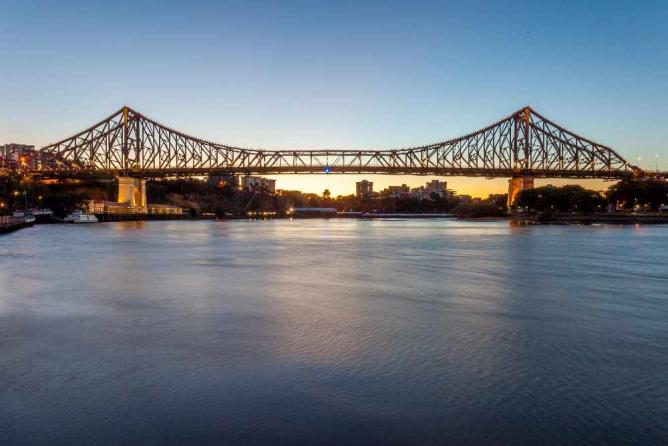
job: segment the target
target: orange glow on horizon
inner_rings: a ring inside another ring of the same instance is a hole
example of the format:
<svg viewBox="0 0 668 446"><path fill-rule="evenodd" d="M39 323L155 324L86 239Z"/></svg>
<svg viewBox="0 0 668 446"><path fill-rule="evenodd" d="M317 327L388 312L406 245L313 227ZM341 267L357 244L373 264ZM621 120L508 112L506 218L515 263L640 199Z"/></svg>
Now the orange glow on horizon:
<svg viewBox="0 0 668 446"><path fill-rule="evenodd" d="M321 195L325 189L330 189L333 198L339 195L350 195L355 193L355 183L364 179L373 182L374 191L378 192L389 186L405 184L412 188L425 185L425 183L433 179L437 179L448 182L448 189L454 190L458 195L470 195L474 197L486 198L491 194L503 194L508 192L508 179L502 178L488 179L484 178L424 176L398 175L372 175L338 174L303 175L275 175L266 177L276 179L276 189L297 190L309 193L315 193ZM598 191L604 191L615 182L600 180L546 179L536 179L535 186L538 187L550 184L557 186L562 186L568 184L579 184L586 188Z"/></svg>

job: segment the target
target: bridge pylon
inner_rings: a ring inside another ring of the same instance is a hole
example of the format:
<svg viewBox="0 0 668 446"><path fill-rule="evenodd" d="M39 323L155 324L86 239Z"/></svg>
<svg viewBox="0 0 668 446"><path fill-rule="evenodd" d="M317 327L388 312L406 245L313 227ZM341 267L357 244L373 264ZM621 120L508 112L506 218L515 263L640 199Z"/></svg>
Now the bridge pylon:
<svg viewBox="0 0 668 446"><path fill-rule="evenodd" d="M509 179L509 185L507 202L507 206L510 208L515 202L517 198L521 191L535 188L534 187L534 178L527 176L520 176Z"/></svg>
<svg viewBox="0 0 668 446"><path fill-rule="evenodd" d="M132 177L118 177L118 203L124 204L138 209L139 213L148 213L148 205L146 195L146 180Z"/></svg>

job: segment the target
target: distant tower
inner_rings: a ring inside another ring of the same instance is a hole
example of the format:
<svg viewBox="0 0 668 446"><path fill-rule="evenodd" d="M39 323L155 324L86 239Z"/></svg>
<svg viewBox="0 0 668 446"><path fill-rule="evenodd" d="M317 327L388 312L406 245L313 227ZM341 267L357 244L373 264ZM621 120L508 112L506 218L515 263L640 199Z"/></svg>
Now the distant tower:
<svg viewBox="0 0 668 446"><path fill-rule="evenodd" d="M358 198L367 199L371 197L373 193L373 182L365 180L360 181L356 183L356 195Z"/></svg>

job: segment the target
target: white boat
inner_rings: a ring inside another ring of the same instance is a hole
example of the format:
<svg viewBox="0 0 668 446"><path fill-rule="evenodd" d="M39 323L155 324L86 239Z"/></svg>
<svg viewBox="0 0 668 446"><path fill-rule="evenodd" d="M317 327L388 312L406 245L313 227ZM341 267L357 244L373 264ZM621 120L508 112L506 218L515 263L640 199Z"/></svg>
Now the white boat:
<svg viewBox="0 0 668 446"><path fill-rule="evenodd" d="M36 220L36 219L31 210L27 210L29 211L14 211L13 213L13 217L20 218L24 219L25 223L28 224L34 224Z"/></svg>
<svg viewBox="0 0 668 446"><path fill-rule="evenodd" d="M75 210L69 214L64 218L64 222L73 223L97 223L98 221L97 217L93 214L86 213L80 210Z"/></svg>
<svg viewBox="0 0 668 446"><path fill-rule="evenodd" d="M28 220L33 219L31 220L37 223L48 223L52 221L53 212L49 209L28 209L25 211L14 211L13 216L21 218L25 218Z"/></svg>

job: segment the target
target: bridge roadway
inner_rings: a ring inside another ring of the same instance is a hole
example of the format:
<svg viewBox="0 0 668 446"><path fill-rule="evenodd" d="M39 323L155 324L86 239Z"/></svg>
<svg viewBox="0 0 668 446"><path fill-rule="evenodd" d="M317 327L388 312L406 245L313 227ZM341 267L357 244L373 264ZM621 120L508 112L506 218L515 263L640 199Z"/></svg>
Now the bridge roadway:
<svg viewBox="0 0 668 446"><path fill-rule="evenodd" d="M65 179L69 178L88 179L99 179L123 176L146 179L186 177L190 176L197 177L232 174L239 175L322 174L345 174L443 176L478 177L488 179L521 177L544 178L591 179L619 180L632 177L646 177L668 179L668 171L612 172L602 175L595 172L533 169L527 171L512 169L493 169L422 167L413 168L366 166L359 168L352 166L326 166L263 166L241 167L181 168L134 169L91 169L34 171L29 173L36 177L46 179Z"/></svg>

